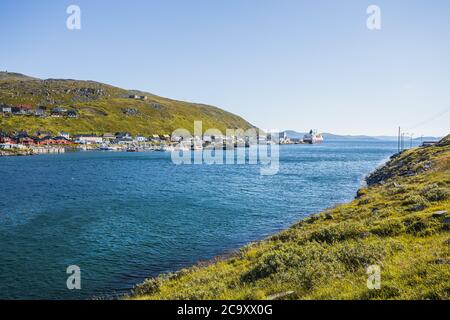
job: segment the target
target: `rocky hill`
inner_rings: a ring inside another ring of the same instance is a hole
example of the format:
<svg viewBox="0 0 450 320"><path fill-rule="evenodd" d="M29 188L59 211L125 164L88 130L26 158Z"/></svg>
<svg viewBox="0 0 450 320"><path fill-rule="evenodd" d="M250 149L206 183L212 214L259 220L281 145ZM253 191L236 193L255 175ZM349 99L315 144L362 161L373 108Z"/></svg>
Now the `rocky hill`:
<svg viewBox="0 0 450 320"><path fill-rule="evenodd" d="M213 106L178 101L160 97L146 92L127 90L92 81L85 81L54 79L41 80L15 73L0 72L0 103L14 106L21 105L30 105L35 108L42 107L48 110L58 107L74 110L78 113L78 118L55 118L48 116L44 117L0 115L0 130L10 132L23 130L30 132L40 131L80 133L99 133L125 131L135 134L170 134L174 129L185 128L192 131L194 121L203 120L203 129L214 128L224 131L228 128L238 128L247 129L253 126L240 117Z"/></svg>
<svg viewBox="0 0 450 320"><path fill-rule="evenodd" d="M368 299L450 299L450 135L436 146L412 149L394 157L384 166L368 177L368 187L361 189L353 202L332 208L298 223L289 229L261 242L250 244L232 256L177 272L150 279L136 288L130 298L137 299ZM376 270L380 271L380 287L369 278Z"/></svg>

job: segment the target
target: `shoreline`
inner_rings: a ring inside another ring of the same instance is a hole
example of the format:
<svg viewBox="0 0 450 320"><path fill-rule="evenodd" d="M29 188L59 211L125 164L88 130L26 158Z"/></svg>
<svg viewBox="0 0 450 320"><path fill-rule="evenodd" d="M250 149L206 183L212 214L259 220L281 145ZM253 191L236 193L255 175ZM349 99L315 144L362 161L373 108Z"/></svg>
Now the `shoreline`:
<svg viewBox="0 0 450 320"><path fill-rule="evenodd" d="M441 251L437 249L450 243L450 202L448 163L450 156L450 135L435 146L414 148L392 156L389 160L366 176L367 186L359 189L354 200L312 215L265 239L253 242L226 255L220 255L206 262L202 261L174 273L164 274L145 280L122 299L176 300L191 299L195 300L296 299L402 299L445 298L447 294L442 289L442 282L450 284L449 270L432 268L433 263L446 263L445 255L440 259L428 260ZM372 291L365 287L367 277L365 268L373 263L389 267L387 278L391 278L382 291ZM415 261L419 260L430 276L440 280L435 287L420 287L423 281L411 286L402 279L414 278L417 266L406 261ZM354 287L347 287L345 283L355 283ZM406 255L409 259L398 258ZM295 277L296 281L286 280Z"/></svg>
<svg viewBox="0 0 450 320"><path fill-rule="evenodd" d="M333 206L326 208L319 212L309 214L308 216L295 222L286 228L281 228L277 231L259 240L251 241L239 247L217 255L209 259L201 260L200 258L198 261L183 268L159 274L152 278L147 278L146 280L152 279L156 277L177 275L177 274L185 272L187 269L207 267L230 259L237 258L242 250L243 249L249 246L256 246L263 242L270 241L270 239L277 236L295 226L316 216L333 209L334 207L342 205L347 205L358 199L358 191L368 187L367 179L383 168L390 161L401 155L405 151L393 154L390 156L382 160L369 172L364 176L360 182L355 195L349 200L345 202L333 205ZM145 283L145 282L139 283L132 288L131 288L130 292L119 295L118 294L114 300L121 299L128 299L132 297L134 291L141 285Z"/></svg>
<svg viewBox="0 0 450 320"><path fill-rule="evenodd" d="M13 150L9 151L5 149L6 150L0 150L0 157L17 157L32 156L36 154L31 150Z"/></svg>

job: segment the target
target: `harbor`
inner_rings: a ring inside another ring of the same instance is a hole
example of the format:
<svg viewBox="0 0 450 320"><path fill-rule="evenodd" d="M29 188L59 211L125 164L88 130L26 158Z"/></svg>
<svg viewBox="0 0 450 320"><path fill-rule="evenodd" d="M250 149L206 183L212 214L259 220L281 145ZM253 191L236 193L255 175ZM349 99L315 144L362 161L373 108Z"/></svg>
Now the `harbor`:
<svg viewBox="0 0 450 320"><path fill-rule="evenodd" d="M217 150L230 150L238 148L249 148L253 145L265 145L278 144L282 145L315 144L324 142L323 136L314 129L302 139L291 139L285 133L281 136L272 134L233 136L212 136L208 135L189 137L163 134L149 136L137 135L133 136L126 132L119 132L114 134L108 133L101 135L93 134L75 135L65 132L60 132L54 136L49 132L37 132L30 134L24 131L13 134L0 131L0 155L19 155L60 154L69 151L93 151L116 152L163 152L186 151Z"/></svg>

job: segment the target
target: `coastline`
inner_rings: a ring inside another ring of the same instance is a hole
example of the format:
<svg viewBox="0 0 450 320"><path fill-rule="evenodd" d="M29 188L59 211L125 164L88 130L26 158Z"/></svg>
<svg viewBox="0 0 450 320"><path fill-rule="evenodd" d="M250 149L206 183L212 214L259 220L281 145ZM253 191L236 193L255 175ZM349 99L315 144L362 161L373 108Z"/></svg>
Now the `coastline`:
<svg viewBox="0 0 450 320"><path fill-rule="evenodd" d="M0 150L0 157L6 157L23 156L30 156L34 155L33 151L28 149L24 150L15 149L13 150Z"/></svg>
<svg viewBox="0 0 450 320"><path fill-rule="evenodd" d="M394 299L425 298L429 296L436 299L446 298L449 294L436 287L420 290L410 290L413 286L402 283L403 272L399 269L399 256L415 254L428 272L433 271L443 277L450 275L449 270L435 270L434 265L438 263L446 264L446 238L450 246L449 197L448 162L450 158L450 135L438 145L426 148L415 148L393 156L390 160L367 176L367 187L361 187L353 201L324 211L298 222L290 228L261 241L252 243L230 254L217 257L171 274L165 274L147 280L135 288L125 299L239 299L374 299L383 298ZM382 290L370 291L365 286L367 280L366 267L372 263L390 268L390 283ZM427 261L443 246L442 257L434 261ZM328 272L332 279L323 280ZM424 175L431 182L424 184ZM409 266L414 273L414 263ZM423 248L417 253L417 246ZM326 282L332 283L327 289ZM348 283L354 283L349 288Z"/></svg>

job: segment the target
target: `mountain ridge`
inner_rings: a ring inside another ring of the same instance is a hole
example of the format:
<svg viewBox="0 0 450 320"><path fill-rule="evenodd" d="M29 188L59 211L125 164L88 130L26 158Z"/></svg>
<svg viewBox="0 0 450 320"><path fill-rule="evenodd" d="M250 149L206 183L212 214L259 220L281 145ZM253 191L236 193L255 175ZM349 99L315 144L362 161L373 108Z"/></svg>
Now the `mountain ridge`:
<svg viewBox="0 0 450 320"><path fill-rule="evenodd" d="M247 129L255 127L241 117L214 106L198 103L186 102L158 96L151 93L139 90L130 90L91 80L57 79L49 79L43 80L12 72L0 72L0 103L13 106L24 105L30 105L35 108L42 107L46 108L47 112L56 107L62 107L76 111L78 115L78 119L26 116L6 116L0 113L0 130L9 132L25 131L29 132L42 131L47 131L55 133L63 131L75 134L86 133L99 133L127 131L133 134L170 134L175 130L181 128L193 131L194 121L203 121L203 129L215 128L225 132L226 129ZM135 98L134 95L143 95Z"/></svg>

